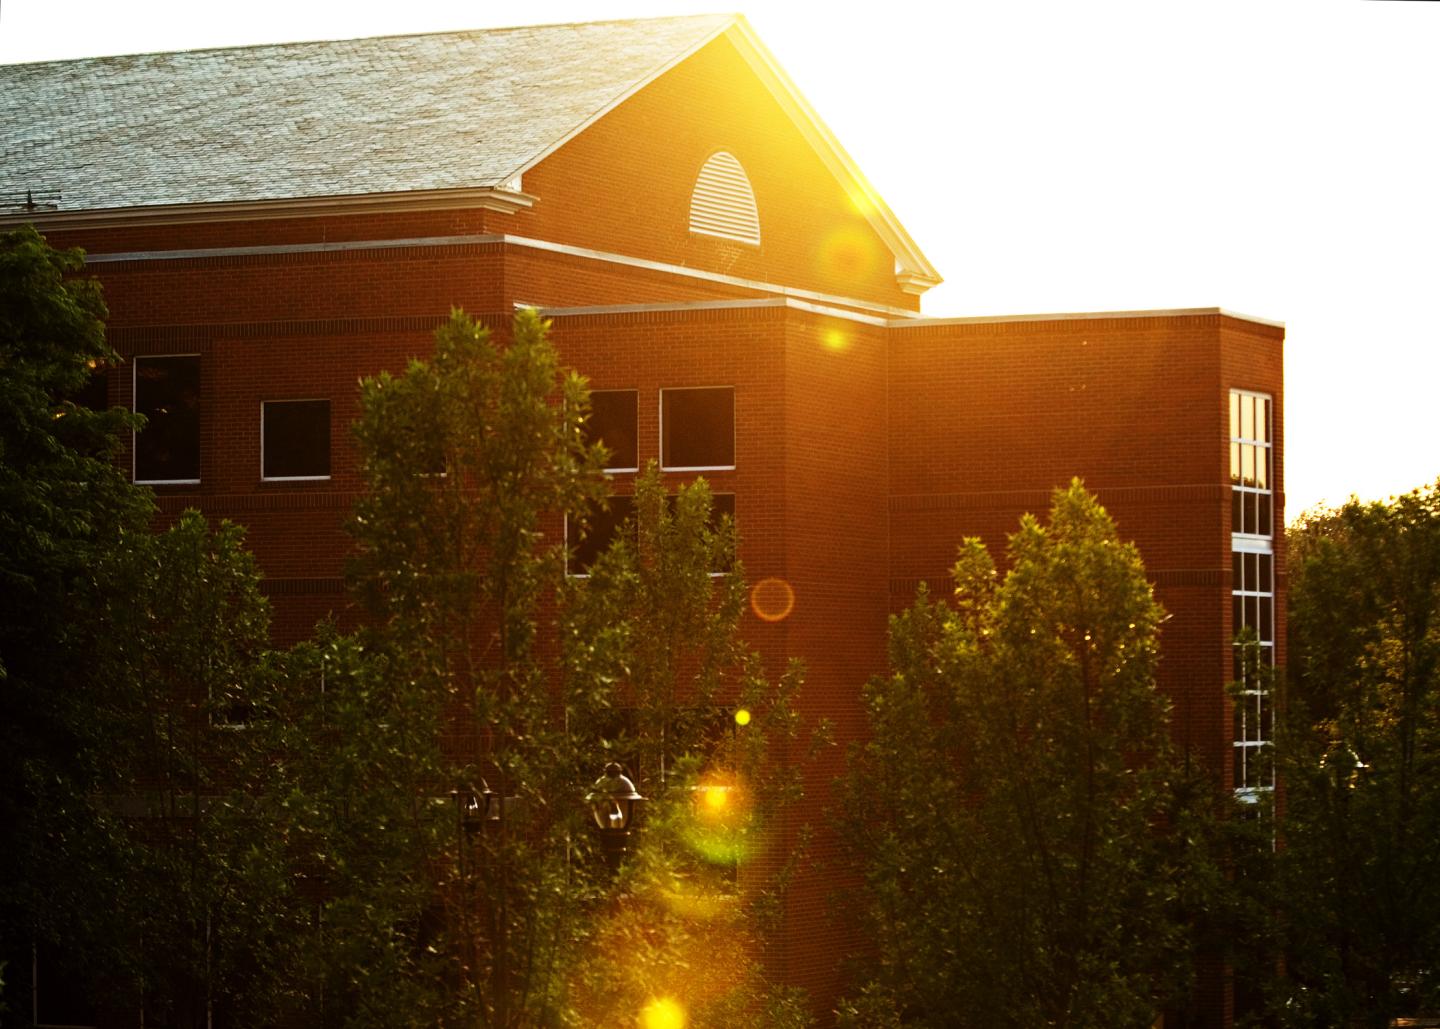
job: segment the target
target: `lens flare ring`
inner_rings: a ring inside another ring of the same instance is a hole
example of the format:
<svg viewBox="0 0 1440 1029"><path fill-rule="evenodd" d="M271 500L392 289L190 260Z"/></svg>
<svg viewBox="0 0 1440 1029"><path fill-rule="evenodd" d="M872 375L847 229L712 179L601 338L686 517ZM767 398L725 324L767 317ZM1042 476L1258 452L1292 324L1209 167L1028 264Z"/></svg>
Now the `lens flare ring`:
<svg viewBox="0 0 1440 1029"><path fill-rule="evenodd" d="M789 582L773 576L757 581L751 588L751 607L756 616L767 622L780 622L791 614L795 605L795 593Z"/></svg>

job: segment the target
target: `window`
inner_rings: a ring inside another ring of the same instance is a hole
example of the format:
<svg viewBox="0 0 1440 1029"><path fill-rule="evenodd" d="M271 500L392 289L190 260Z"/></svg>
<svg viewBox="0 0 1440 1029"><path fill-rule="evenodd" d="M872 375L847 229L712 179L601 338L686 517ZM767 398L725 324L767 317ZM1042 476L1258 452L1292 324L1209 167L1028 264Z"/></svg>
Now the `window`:
<svg viewBox="0 0 1440 1029"><path fill-rule="evenodd" d="M1273 790L1275 783L1271 743L1273 739L1273 707L1270 693L1271 673L1274 667L1274 580L1273 555L1266 544L1252 544L1253 548L1232 550L1232 623L1237 642L1232 644L1233 677L1238 686L1234 701L1234 787L1243 799L1254 799L1259 792Z"/></svg>
<svg viewBox="0 0 1440 1029"><path fill-rule="evenodd" d="M1272 401L1267 395L1234 389L1229 394L1229 458L1232 499L1232 649L1233 677L1238 686L1234 701L1234 786L1241 799L1253 800L1274 789L1273 742L1273 711L1270 686L1274 664L1274 603Z"/></svg>
<svg viewBox="0 0 1440 1029"><path fill-rule="evenodd" d="M664 470L687 471L727 470L735 468L734 417L734 387L662 388L660 396L661 464Z"/></svg>
<svg viewBox="0 0 1440 1029"><path fill-rule="evenodd" d="M1271 400L1263 395L1233 389L1229 396L1230 448L1230 477L1232 489L1232 532L1269 537L1273 535L1273 509L1271 424Z"/></svg>
<svg viewBox="0 0 1440 1029"><path fill-rule="evenodd" d="M637 421L637 402L638 394L636 390L598 390L590 392L591 412L585 427L587 445L602 441L610 453L605 472L634 472L638 470Z"/></svg>
<svg viewBox="0 0 1440 1029"><path fill-rule="evenodd" d="M608 548L629 521L633 535L634 500L632 496L609 496L605 508L591 511L588 529L583 537L575 538L567 515L566 522L566 543L570 553L567 562L567 573L573 575L585 575L598 557Z"/></svg>
<svg viewBox="0 0 1440 1029"><path fill-rule="evenodd" d="M136 357L134 364L134 410L146 418L146 424L134 437L134 480L143 483L196 483L200 481L200 355L177 355L158 357Z"/></svg>
<svg viewBox="0 0 1440 1029"><path fill-rule="evenodd" d="M268 480L314 480L330 478L330 400L287 400L263 402L261 443L262 457L262 478Z"/></svg>
<svg viewBox="0 0 1440 1029"><path fill-rule="evenodd" d="M701 168L692 193L690 212L690 232L712 236L758 246L760 242L760 227L755 197L750 181L739 161L731 153L720 151L711 156Z"/></svg>

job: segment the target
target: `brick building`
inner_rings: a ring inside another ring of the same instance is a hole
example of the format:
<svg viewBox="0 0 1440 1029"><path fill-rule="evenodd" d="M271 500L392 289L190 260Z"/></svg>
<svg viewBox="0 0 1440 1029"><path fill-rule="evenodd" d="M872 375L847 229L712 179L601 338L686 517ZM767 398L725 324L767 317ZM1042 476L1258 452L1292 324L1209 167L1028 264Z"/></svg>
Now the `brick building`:
<svg viewBox="0 0 1440 1029"><path fill-rule="evenodd" d="M920 295L940 277L741 17L709 16L131 56L0 67L0 225L34 221L56 246L84 246L110 306L110 339L127 363L109 378L109 399L151 418L132 455L135 480L153 484L165 515L193 506L241 522L266 574L281 643L303 637L318 618L343 607L344 520L361 486L347 428L359 411L355 380L423 354L450 307L461 306L503 331L517 305L542 308L566 362L590 377L600 412L634 432L621 469L659 460L676 484L702 474L733 500L750 580L784 579L797 597L789 618L749 624L749 638L776 667L793 655L806 660L805 714L832 719L842 740L860 733L859 684L884 667L886 614L905 605L919 582L943 583L960 538L979 534L997 549L1023 512L1046 510L1051 489L1081 475L1141 552L1166 610L1161 680L1176 706L1175 737L1236 791L1265 790L1266 697L1228 700L1232 634L1244 623L1283 664L1283 474L1282 327L1215 309L945 319L920 316ZM840 985L826 932L827 883L812 875L791 897L780 972L824 998ZM810 793L817 812L841 761L839 748L813 772ZM613 472L614 493L629 491L634 471ZM1213 1019L1225 1020L1225 990L1215 989Z"/></svg>

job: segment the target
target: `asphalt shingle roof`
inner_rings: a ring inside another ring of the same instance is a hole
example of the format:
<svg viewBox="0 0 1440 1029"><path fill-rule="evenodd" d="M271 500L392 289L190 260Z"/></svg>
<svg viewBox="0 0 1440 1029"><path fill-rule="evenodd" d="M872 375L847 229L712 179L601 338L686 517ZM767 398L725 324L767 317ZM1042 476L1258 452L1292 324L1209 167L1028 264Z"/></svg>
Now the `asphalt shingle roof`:
<svg viewBox="0 0 1440 1029"><path fill-rule="evenodd" d="M259 46L0 66L0 206L33 189L37 200L58 192L61 211L499 186L609 105L733 22L733 15L710 15Z"/></svg>

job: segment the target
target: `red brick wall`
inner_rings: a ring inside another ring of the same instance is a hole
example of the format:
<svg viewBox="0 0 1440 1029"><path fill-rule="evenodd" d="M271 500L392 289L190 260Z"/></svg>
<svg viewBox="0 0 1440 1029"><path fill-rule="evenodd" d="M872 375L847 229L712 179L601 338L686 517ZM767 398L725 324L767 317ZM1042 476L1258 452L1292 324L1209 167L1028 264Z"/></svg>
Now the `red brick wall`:
<svg viewBox="0 0 1440 1029"><path fill-rule="evenodd" d="M807 731L823 719L831 724L836 746L822 749L805 769L807 799L796 819L814 830L808 864L787 899L786 977L810 990L820 1011L830 1011L837 993L847 985L838 962L855 956L860 942L846 937L835 919L836 901L845 884L834 870L847 860L846 841L828 828L828 810L841 800L830 791L843 770L847 746L868 732L859 695L864 682L885 669L888 563L887 453L891 443L885 389L890 346L884 328L799 313L791 317L787 335L784 404L786 578L795 591L795 610L787 622L788 654L804 659L807 674L801 699Z"/></svg>

